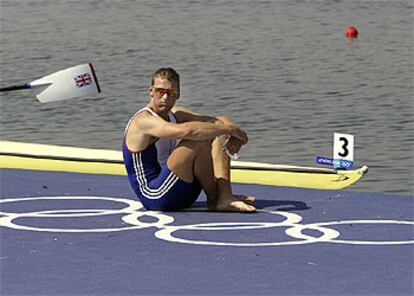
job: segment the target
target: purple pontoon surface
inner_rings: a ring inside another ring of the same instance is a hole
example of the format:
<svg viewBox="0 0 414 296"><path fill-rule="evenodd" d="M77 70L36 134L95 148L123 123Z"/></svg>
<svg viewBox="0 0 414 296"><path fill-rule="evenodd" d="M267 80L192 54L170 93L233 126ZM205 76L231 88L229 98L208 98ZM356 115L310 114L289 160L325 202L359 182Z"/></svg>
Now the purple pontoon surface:
<svg viewBox="0 0 414 296"><path fill-rule="evenodd" d="M117 176L5 169L1 169L0 229L1 247L0 262L1 268L0 295L410 295L414 294L413 281L414 244L413 225L413 197L339 191L309 190L268 186L233 184L234 192L256 195L259 212L252 214L218 213L205 211L205 195L189 211L161 213L145 211L132 192L126 177Z"/></svg>

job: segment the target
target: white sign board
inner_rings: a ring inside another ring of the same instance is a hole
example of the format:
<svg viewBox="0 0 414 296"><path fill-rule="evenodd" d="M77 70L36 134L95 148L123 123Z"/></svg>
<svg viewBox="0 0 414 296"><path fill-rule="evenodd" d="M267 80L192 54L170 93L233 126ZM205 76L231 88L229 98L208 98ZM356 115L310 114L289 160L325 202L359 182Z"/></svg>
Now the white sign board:
<svg viewBox="0 0 414 296"><path fill-rule="evenodd" d="M354 158L354 136L349 134L334 133L334 144L333 155L333 159L347 160L353 162Z"/></svg>

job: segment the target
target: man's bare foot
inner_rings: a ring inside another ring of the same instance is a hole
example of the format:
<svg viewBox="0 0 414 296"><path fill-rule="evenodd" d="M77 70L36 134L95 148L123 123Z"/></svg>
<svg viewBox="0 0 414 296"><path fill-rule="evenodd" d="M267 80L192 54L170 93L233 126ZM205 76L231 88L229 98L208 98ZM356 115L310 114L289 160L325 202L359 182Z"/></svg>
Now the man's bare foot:
<svg viewBox="0 0 414 296"><path fill-rule="evenodd" d="M250 205L254 205L253 204L256 199L254 196L246 195L241 195L243 194L238 195L237 193L237 195L235 194L234 196L245 203Z"/></svg>
<svg viewBox="0 0 414 296"><path fill-rule="evenodd" d="M231 195L228 196L222 197L221 196L217 202L215 209L216 211L227 212L236 212L251 213L256 211L255 207L244 202L240 200L235 196Z"/></svg>

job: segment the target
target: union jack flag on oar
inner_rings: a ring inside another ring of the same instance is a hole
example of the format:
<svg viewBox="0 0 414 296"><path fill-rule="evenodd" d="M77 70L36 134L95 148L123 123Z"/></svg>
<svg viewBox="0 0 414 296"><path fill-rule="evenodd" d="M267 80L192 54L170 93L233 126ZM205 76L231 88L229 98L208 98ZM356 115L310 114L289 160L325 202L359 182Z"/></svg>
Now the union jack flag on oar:
<svg viewBox="0 0 414 296"><path fill-rule="evenodd" d="M90 74L88 73L83 73L85 74L77 75L74 78L77 87L79 88L92 84L92 79Z"/></svg>
<svg viewBox="0 0 414 296"><path fill-rule="evenodd" d="M57 101L96 95L101 92L94 68L91 63L76 66L56 72L28 83L0 88L0 92L12 91L26 89L31 89L33 94L41 103Z"/></svg>

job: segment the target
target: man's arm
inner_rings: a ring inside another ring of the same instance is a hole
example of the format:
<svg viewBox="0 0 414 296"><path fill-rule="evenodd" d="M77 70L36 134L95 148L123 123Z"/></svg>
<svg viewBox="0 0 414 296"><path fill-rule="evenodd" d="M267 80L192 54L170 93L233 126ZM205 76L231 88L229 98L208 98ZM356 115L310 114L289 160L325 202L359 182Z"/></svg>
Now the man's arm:
<svg viewBox="0 0 414 296"><path fill-rule="evenodd" d="M172 110L176 118L179 123L190 122L195 121L206 122L215 123L219 120L215 117L200 114L193 111L187 108L180 106L174 106Z"/></svg>
<svg viewBox="0 0 414 296"><path fill-rule="evenodd" d="M236 128L219 123L197 121L193 121L180 123L174 123L168 122L160 118L153 116L145 116L136 121L137 126L142 133L146 135L161 138L186 139L199 141L212 139L221 135L229 135L234 136L242 140L243 136L240 136Z"/></svg>
<svg viewBox="0 0 414 296"><path fill-rule="evenodd" d="M229 117L225 116L218 116L216 117L205 115L200 114L181 106L174 106L172 110L177 119L178 122L194 122L192 121L208 122L212 123L225 125L234 128L238 128L236 125Z"/></svg>
<svg viewBox="0 0 414 296"><path fill-rule="evenodd" d="M174 106L172 110L177 119L178 122L195 122L193 121L202 122L208 122L216 124L223 125L230 127L233 129L237 130L237 134L235 131L234 135L229 135L234 137L232 143L236 143L236 146L240 146L236 150L238 151L242 145L246 144L248 140L246 133L236 126L236 125L229 117L225 116L219 116L215 117L203 115L192 111L184 107L180 106Z"/></svg>

